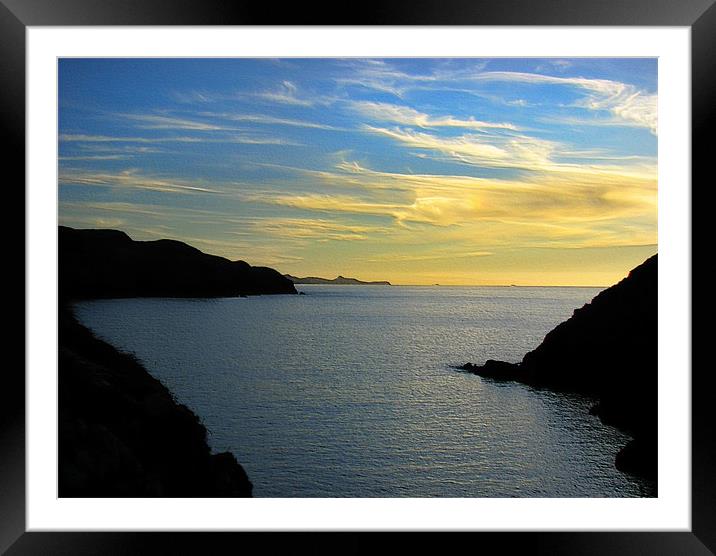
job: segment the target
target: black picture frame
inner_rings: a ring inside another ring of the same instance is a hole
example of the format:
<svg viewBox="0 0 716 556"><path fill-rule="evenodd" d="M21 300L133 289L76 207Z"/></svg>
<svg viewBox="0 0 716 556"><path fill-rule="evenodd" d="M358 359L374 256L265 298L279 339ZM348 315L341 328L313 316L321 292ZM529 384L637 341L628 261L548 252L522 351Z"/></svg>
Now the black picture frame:
<svg viewBox="0 0 716 556"><path fill-rule="evenodd" d="M0 0L0 119L5 139L6 191L13 189L17 197L10 201L16 213L25 214L16 207L24 207L25 159L25 34L27 26L128 25L342 25L542 25L687 26L692 30L692 184L692 207L701 209L699 188L706 188L707 164L712 156L709 139L713 129L716 92L716 0L504 0L497 2L458 0L362 2L358 5L288 4L277 8L267 3L229 2L215 0ZM690 532L561 532L433 534L404 535L369 533L286 533L269 535L258 533L47 533L25 532L25 372L24 351L20 361L3 365L0 412L0 552L11 554L211 554L226 549L271 551L282 549L354 553L395 546L402 550L451 550L452 544L490 553L523 550L541 554L716 554L716 446L711 396L715 382L709 369L692 363L692 527ZM25 230L24 222L13 224L14 233L5 235L18 255L14 257L9 291L25 291L25 253L18 230ZM703 292L695 280L696 260L692 259L692 295ZM11 322L24 341L24 313L21 323ZM696 214L692 218L693 240L702 237L694 223ZM698 303L692 317L707 309Z"/></svg>

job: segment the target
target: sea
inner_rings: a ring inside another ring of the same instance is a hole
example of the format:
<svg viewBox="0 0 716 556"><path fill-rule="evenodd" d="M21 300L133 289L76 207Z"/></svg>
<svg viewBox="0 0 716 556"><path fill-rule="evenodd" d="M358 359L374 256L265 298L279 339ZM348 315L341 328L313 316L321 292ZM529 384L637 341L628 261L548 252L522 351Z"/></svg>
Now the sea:
<svg viewBox="0 0 716 556"><path fill-rule="evenodd" d="M120 349L135 354L153 376L166 385L178 401L193 410L207 427L209 444L214 452L231 451L246 469L257 497L654 497L653 485L615 469L614 456L630 438L588 413L594 400L577 395L551 392L515 383L498 383L457 369L466 362L481 363L490 358L516 362L540 343L546 333L599 293L598 288L298 285L301 295L274 295L211 299L177 299L155 298L85 301L74 306L78 319L100 337Z"/></svg>

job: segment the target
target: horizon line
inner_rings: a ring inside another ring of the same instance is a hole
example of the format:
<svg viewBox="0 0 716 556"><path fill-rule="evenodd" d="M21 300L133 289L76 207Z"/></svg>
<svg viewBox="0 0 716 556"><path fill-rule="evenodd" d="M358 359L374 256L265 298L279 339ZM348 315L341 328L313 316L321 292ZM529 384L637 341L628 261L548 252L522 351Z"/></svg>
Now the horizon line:
<svg viewBox="0 0 716 556"><path fill-rule="evenodd" d="M436 284L402 284L392 283L386 284L372 284L368 283L364 284L325 284L295 283L294 286L363 286L386 287L510 287L533 288L590 288L604 288L609 287L614 284L594 285L553 284Z"/></svg>
<svg viewBox="0 0 716 556"><path fill-rule="evenodd" d="M389 287L393 286L398 287L443 287L518 287L541 288L555 287L564 288L606 288L611 286L619 281L607 284L591 285L559 284L470 284L448 284L430 283L422 284L394 283L389 280L384 279L378 280L363 280L350 275L350 272L346 273L340 273L335 277L344 276L364 282L369 282L384 281L389 282ZM166 239L183 243L200 251L205 254L222 258L230 261L233 260L225 256L207 252L199 248L185 240L172 238L144 239L134 239L130 233L119 228L105 228L101 227L79 228L60 223L58 218L57 227L63 227L78 230L111 230L120 232L125 234L133 241L146 242L166 240ZM289 275L294 276L293 274L280 271L274 266L268 266L283 276ZM353 284L293 284L296 285L306 285L310 286L319 285L329 285L340 286ZM305 277L327 279L318 275L312 274L306 274ZM243 259L235 259L245 261L252 266L265 266L267 265L249 263ZM379 286L382 284L355 284L358 285L370 285Z"/></svg>

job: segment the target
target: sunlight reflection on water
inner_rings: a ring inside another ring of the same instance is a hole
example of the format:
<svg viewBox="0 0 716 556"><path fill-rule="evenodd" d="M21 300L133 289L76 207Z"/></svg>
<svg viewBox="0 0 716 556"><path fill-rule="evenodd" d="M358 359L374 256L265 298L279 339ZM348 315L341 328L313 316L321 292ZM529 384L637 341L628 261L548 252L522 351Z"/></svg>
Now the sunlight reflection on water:
<svg viewBox="0 0 716 556"><path fill-rule="evenodd" d="M83 302L76 306L79 319L112 344L134 353L177 397L199 415L210 431L210 444L215 451L232 450L254 484L254 495L268 497L518 497L650 496L649 486L614 469L613 458L628 438L588 414L589 400L512 384L498 384L451 368L468 361L481 362L488 358L518 361L552 328L599 291L587 288L298 286L306 296L269 296L207 300L137 299Z"/></svg>

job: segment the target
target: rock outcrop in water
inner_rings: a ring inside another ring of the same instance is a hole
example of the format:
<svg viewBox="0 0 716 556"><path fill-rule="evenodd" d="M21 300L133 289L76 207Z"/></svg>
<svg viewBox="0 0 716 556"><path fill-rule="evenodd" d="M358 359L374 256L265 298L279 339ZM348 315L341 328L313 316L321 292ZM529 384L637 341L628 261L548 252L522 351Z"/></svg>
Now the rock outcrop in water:
<svg viewBox="0 0 716 556"><path fill-rule="evenodd" d="M59 287L62 294L70 299L143 297L228 297L244 295L297 293L292 282L273 269L265 267L253 267L243 261L230 261L222 257L207 254L182 242L165 239L154 241L133 241L125 232L105 229L81 230L60 226L58 239L59 251Z"/></svg>
<svg viewBox="0 0 716 556"><path fill-rule="evenodd" d="M592 410L604 423L617 427L632 436L633 440L618 453L615 464L621 470L657 479L657 254L629 272L628 277L600 293L589 303L574 312L573 316L553 329L536 349L526 354L521 362L516 364L490 360L483 365L466 364L463 369L490 379L516 381L539 387L578 392L596 397L599 401Z"/></svg>
<svg viewBox="0 0 716 556"><path fill-rule="evenodd" d="M94 337L90 331L78 323L68 308L61 307L59 317L59 400L58 433L59 447L58 492L60 497L251 497L252 485L242 467L231 453L211 454L206 438L207 430L187 407L177 403L165 386L151 376L135 358Z"/></svg>

